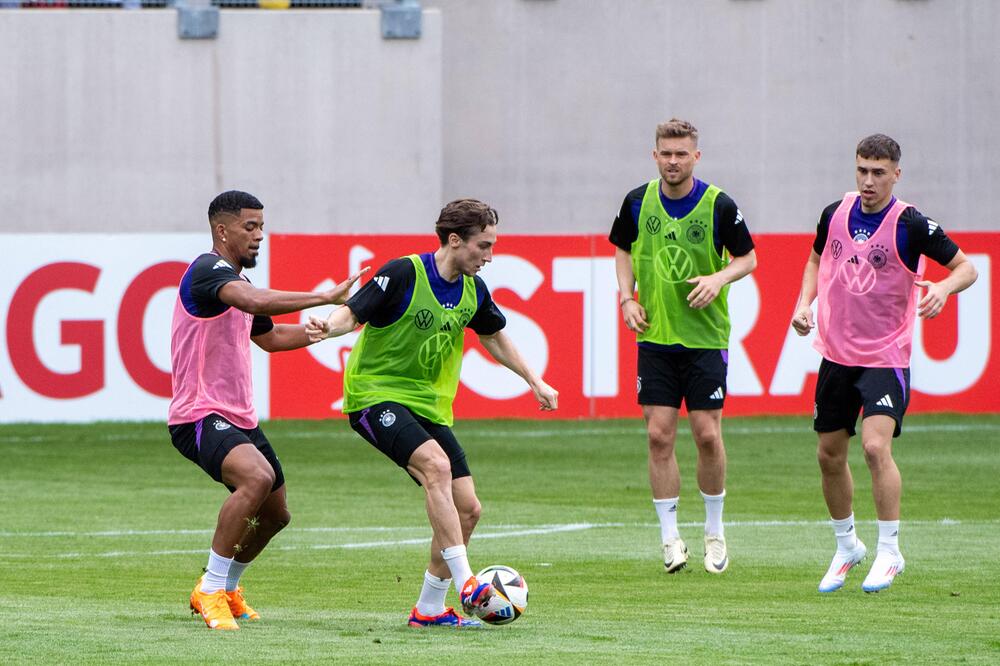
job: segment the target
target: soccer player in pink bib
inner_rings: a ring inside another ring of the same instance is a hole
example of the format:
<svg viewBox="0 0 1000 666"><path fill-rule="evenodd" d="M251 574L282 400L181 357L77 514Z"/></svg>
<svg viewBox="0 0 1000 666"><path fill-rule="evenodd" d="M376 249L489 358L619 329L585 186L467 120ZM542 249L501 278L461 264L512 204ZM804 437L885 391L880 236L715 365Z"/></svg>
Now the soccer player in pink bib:
<svg viewBox="0 0 1000 666"><path fill-rule="evenodd" d="M260 615L246 603L239 583L242 573L272 538L290 519L281 464L259 425L253 402L250 342L269 352L292 350L311 344L303 325L275 324L270 317L316 306L343 303L363 271L325 292L291 292L255 288L241 272L243 268L254 268L264 235L263 206L256 197L241 191L227 191L215 197L207 211L212 235L212 250L195 259L181 278L171 326L172 396L168 416L168 429L176 449L231 492L221 507L205 571L190 595L190 606L212 630L238 630L236 619L257 620Z"/></svg>
<svg viewBox="0 0 1000 666"><path fill-rule="evenodd" d="M860 411L863 453L871 473L878 528L878 545L873 564L861 587L866 593L887 589L906 565L898 544L900 517L901 477L892 455L892 439L899 436L910 393L909 363L916 317L933 318L940 313L950 295L968 288L977 278L976 268L936 222L892 195L900 176L900 147L894 139L877 133L861 140L856 149L856 190L824 209L803 278L799 300L791 323L797 334L805 336L816 326L815 348L822 354L815 395L814 429L818 434L818 455L824 496L832 521L837 543L835 555L819 586L819 592L832 592L843 587L848 572L865 558L868 550L856 534L852 504L854 483L848 464L848 446ZM948 268L949 275L937 283L923 279L925 256ZM815 321L811 305L818 296Z"/></svg>

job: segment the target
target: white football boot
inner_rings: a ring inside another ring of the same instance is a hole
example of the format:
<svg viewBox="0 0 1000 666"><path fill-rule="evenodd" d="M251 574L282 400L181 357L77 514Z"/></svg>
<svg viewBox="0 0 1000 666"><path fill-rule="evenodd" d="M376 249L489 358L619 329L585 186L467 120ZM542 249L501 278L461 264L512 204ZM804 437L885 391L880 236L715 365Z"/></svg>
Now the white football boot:
<svg viewBox="0 0 1000 666"><path fill-rule="evenodd" d="M819 585L819 592L823 593L834 592L844 586L847 573L864 559L867 553L866 547L860 539L856 539L855 547L850 550L842 550L838 548L827 571Z"/></svg>
<svg viewBox="0 0 1000 666"><path fill-rule="evenodd" d="M724 536L712 535L706 535L704 541L705 546L704 567L707 572L715 574L722 574L728 567L729 562L726 542Z"/></svg>
<svg viewBox="0 0 1000 666"><path fill-rule="evenodd" d="M903 572L905 567L905 561L900 553L879 549L871 568L862 585L863 591L867 593L878 592L891 586L895 576Z"/></svg>
<svg viewBox="0 0 1000 666"><path fill-rule="evenodd" d="M668 573L674 573L684 568L688 560L688 550L683 540L679 537L669 540L662 545L664 566Z"/></svg>

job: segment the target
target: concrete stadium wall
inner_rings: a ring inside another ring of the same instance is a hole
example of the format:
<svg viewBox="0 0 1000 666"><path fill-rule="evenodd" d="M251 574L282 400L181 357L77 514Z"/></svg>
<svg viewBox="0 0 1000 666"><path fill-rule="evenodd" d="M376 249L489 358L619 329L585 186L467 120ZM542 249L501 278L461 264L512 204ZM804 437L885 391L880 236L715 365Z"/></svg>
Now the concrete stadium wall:
<svg viewBox="0 0 1000 666"><path fill-rule="evenodd" d="M480 193L494 201L508 228L543 233L598 232L608 229L627 191L657 175L651 159L655 123L677 116L691 120L700 130L703 156L697 173L732 193L755 231L807 231L813 229L823 207L854 186L854 149L861 136L883 131L901 142L903 175L896 192L949 229L1000 229L994 213L1000 205L1000 130L995 120L1000 110L1000 2L981 0L621 0L578 2L570 0L425 0L424 5L440 7L444 21L444 198Z"/></svg>
<svg viewBox="0 0 1000 666"><path fill-rule="evenodd" d="M211 198L223 189L240 188L256 193L266 206L268 231L322 233L372 229L423 231L441 206L441 41L439 13L426 11L421 40L382 40L379 11L356 10L222 11L217 40L179 40L176 11L0 10L0 108L0 209L4 210L0 231L207 231L206 209Z"/></svg>
<svg viewBox="0 0 1000 666"><path fill-rule="evenodd" d="M426 233L443 200L476 195L499 207L505 233L600 233L607 230L627 190L656 175L650 157L654 124L675 115L692 120L702 131L700 175L732 193L755 231L810 231L822 207L853 186L853 149L860 136L882 130L903 144L903 177L896 191L949 230L1000 229L992 214L1000 203L1000 133L994 119L1000 107L1000 53L993 36L1000 27L1000 4L987 0L705 0L696 4L683 0L424 0L423 35L419 40L384 41L376 10L224 11L217 41L178 41L173 11L0 10L0 99L5 119L0 125L0 231L189 231L200 227L210 197L224 188L241 187L257 193L268 207L268 229L285 233Z"/></svg>

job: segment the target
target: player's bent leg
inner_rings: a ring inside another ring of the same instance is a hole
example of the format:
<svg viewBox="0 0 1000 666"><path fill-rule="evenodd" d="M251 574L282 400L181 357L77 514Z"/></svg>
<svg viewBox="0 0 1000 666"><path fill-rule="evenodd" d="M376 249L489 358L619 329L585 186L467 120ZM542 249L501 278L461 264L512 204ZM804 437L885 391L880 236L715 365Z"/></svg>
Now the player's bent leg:
<svg viewBox="0 0 1000 666"><path fill-rule="evenodd" d="M690 410L689 415L690 428L698 451L697 470L698 485L702 492L709 495L718 495L724 492L726 473L726 454L721 431L721 410Z"/></svg>
<svg viewBox="0 0 1000 666"><path fill-rule="evenodd" d="M480 519L482 511L482 506L475 492L474 482L471 476L457 478L452 480L452 493L462 530L463 542L467 545Z"/></svg>
<svg viewBox="0 0 1000 666"><path fill-rule="evenodd" d="M892 455L892 441L896 423L893 418L884 414L876 414L864 418L862 424L862 442L865 459L872 476L872 491L879 520L898 520L900 514L901 476Z"/></svg>
<svg viewBox="0 0 1000 666"><path fill-rule="evenodd" d="M261 506L255 522L251 521L238 550L236 560L242 565L240 569L245 569L257 556L277 533L289 524L291 517L287 505L285 484L271 493ZM231 570L227 585L227 599L234 618L255 621L260 619L259 613L246 602L243 586L239 584L239 576L234 576Z"/></svg>
<svg viewBox="0 0 1000 666"><path fill-rule="evenodd" d="M226 456L221 466L223 483L235 489L224 503L220 511L215 534L213 538L212 547L215 552L226 557L233 557L260 508L271 493L275 478L275 474L270 464L253 445L247 443L236 446Z"/></svg>
<svg viewBox="0 0 1000 666"><path fill-rule="evenodd" d="M478 582L469 566L461 523L452 492L451 461L435 440L431 439L420 445L412 454L407 464L407 469L421 484L425 489L427 514L436 540L442 547L442 556L448 566L465 612L469 615L478 607L487 603L493 594L492 585Z"/></svg>
<svg viewBox="0 0 1000 666"><path fill-rule="evenodd" d="M853 480L848 463L848 454L849 436L846 429L834 431L818 433L817 458L821 472L823 496L831 516L846 516L852 514L853 492Z"/></svg>
<svg viewBox="0 0 1000 666"><path fill-rule="evenodd" d="M654 504L660 522L663 565L667 573L676 573L686 566L688 559L688 550L677 529L677 504L680 488L680 476L675 454L676 431L679 410L673 407L658 405L643 405L643 414L646 424L648 443L648 466L650 483Z"/></svg>
<svg viewBox="0 0 1000 666"><path fill-rule="evenodd" d="M692 409L689 413L690 428L698 450L697 467L697 476L699 488L704 501L706 511L703 566L706 571L713 574L720 574L726 571L730 563L722 519L725 491L726 465L726 454L721 431L722 409Z"/></svg>

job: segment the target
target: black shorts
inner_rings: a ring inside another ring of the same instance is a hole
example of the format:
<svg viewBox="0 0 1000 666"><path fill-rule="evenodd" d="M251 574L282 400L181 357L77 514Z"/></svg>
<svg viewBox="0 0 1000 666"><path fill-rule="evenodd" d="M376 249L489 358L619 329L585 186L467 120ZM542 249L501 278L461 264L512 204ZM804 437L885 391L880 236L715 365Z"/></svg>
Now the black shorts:
<svg viewBox="0 0 1000 666"><path fill-rule="evenodd" d="M722 408L727 390L728 350L708 349L692 349L676 351L663 351L639 345L638 350L637 392L639 405L680 407L683 400L688 410L713 410Z"/></svg>
<svg viewBox="0 0 1000 666"><path fill-rule="evenodd" d="M464 451L449 427L431 422L427 419L413 413L406 407L398 403L388 401L348 414L351 427L367 441L405 470L414 451L430 439L434 439L448 456L450 460L453 479L471 476Z"/></svg>
<svg viewBox="0 0 1000 666"><path fill-rule="evenodd" d="M814 430L818 432L833 432L845 428L850 436L855 436L857 416L863 409L863 418L879 414L890 416L896 423L893 437L900 436L903 418L908 404L910 393L910 377L909 368L871 368L844 366L823 358L819 370L815 395Z"/></svg>
<svg viewBox="0 0 1000 666"><path fill-rule="evenodd" d="M221 474L222 461L232 449L241 444L252 443L270 464L275 474L272 492L284 484L282 467L271 445L259 427L247 430L237 427L218 414L212 413L196 422L173 425L168 426L173 445L180 453L200 467L217 482L222 483L232 492L235 488L224 483Z"/></svg>

